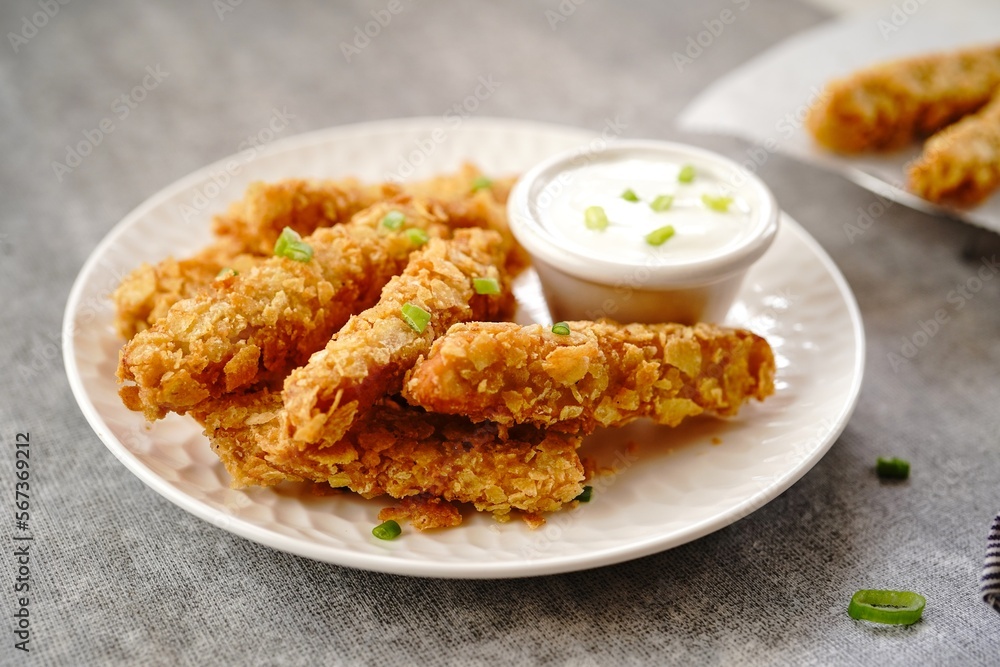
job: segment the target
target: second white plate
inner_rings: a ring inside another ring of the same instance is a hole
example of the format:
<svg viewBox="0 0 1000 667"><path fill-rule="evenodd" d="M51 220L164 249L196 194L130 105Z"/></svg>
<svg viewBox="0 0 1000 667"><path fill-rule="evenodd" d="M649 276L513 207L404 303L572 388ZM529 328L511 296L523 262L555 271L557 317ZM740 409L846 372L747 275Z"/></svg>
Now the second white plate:
<svg viewBox="0 0 1000 667"><path fill-rule="evenodd" d="M542 575L610 564L668 549L722 528L757 509L792 485L821 458L847 424L860 390L864 358L864 340L860 316L850 289L828 256L799 225L785 215L776 242L748 276L729 322L765 335L775 350L778 366L777 393L762 404L747 405L735 420L698 419L673 430L642 424L589 437L584 452L617 471L594 481L593 502L550 516L545 526L533 531L519 521L499 525L487 516L472 515L457 529L420 533L410 529L394 542L378 541L370 532L388 499L367 501L348 495L317 498L298 488L234 490L195 422L173 415L150 426L120 403L114 374L121 341L112 329L113 311L108 297L123 275L139 263L187 253L208 241L210 213L239 198L249 181L313 176L379 179L404 170L415 178L454 168L470 159L492 174L522 171L550 154L596 141L593 134L581 130L518 121L470 119L455 129L441 119L414 119L348 126L291 138L241 160L234 176L224 159L168 187L131 212L102 242L80 272L67 305L63 334L65 365L76 398L93 429L115 456L147 485L182 508L230 532L288 552L340 565L409 575L457 578L491 578ZM529 273L518 292L528 312L537 311L542 298ZM220 187L222 172L230 173L229 183Z"/></svg>

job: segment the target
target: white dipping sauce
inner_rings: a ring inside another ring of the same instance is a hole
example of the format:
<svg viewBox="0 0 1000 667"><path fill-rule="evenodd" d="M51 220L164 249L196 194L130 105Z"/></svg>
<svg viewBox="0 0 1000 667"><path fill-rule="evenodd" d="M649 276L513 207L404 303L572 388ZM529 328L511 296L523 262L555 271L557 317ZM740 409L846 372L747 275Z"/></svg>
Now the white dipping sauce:
<svg viewBox="0 0 1000 667"><path fill-rule="evenodd" d="M751 209L740 188L729 186L710 171L696 169L693 181L684 184L677 180L683 164L636 157L611 161L595 161L566 171L546 185L535 204L540 223L555 237L565 242L567 250L598 259L641 264L682 264L724 255L755 233ZM603 230L588 229L585 223L585 209L599 205L606 213L609 223ZM647 234L668 225L674 228L674 235L659 246L653 246L644 239ZM713 197L727 196L733 198L726 212L711 210L701 199L706 194ZM675 197L669 209L661 212L654 211L649 205L661 194ZM640 200L632 203L621 196L629 188Z"/></svg>

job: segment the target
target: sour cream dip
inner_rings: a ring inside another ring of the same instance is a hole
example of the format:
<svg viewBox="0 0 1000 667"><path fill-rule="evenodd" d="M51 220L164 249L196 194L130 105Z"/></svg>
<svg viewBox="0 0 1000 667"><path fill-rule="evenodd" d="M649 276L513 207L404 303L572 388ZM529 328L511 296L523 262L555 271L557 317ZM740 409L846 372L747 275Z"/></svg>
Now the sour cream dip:
<svg viewBox="0 0 1000 667"><path fill-rule="evenodd" d="M690 146L658 141L620 141L599 152L573 151L554 156L528 171L513 189L507 205L512 233L532 256L552 314L555 319L595 319L606 316L623 322L722 321L730 307L748 267L766 251L778 230L778 206L761 180L722 156Z"/></svg>

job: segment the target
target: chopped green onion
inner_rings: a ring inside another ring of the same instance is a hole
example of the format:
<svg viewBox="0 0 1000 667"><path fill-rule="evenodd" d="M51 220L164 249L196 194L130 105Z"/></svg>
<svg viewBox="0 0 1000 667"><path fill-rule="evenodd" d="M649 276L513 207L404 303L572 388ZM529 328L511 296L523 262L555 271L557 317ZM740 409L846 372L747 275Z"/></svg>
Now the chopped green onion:
<svg viewBox="0 0 1000 667"><path fill-rule="evenodd" d="M411 328L418 333L423 334L431 318L431 314L422 308L411 303L405 303L401 308L402 317Z"/></svg>
<svg viewBox="0 0 1000 667"><path fill-rule="evenodd" d="M684 165L681 169L678 175L677 180L682 183L690 183L694 180L695 176L695 168L691 165Z"/></svg>
<svg viewBox="0 0 1000 667"><path fill-rule="evenodd" d="M237 271L230 267L223 267L215 277L216 281L230 276L235 276L239 275Z"/></svg>
<svg viewBox="0 0 1000 667"><path fill-rule="evenodd" d="M588 485L584 487L582 492L573 500L575 500L583 503L590 502L592 495L593 487Z"/></svg>
<svg viewBox="0 0 1000 667"><path fill-rule="evenodd" d="M558 322L553 325L551 329L552 333L559 335L568 335L572 332L566 322Z"/></svg>
<svg viewBox="0 0 1000 667"><path fill-rule="evenodd" d="M734 198L720 195L714 196L706 193L702 195L701 199L707 208L719 212L727 212L731 203L732 203Z"/></svg>
<svg viewBox="0 0 1000 667"><path fill-rule="evenodd" d="M482 295L493 295L501 293L499 282L495 278L489 277L478 277L473 279L473 286L476 293Z"/></svg>
<svg viewBox="0 0 1000 667"><path fill-rule="evenodd" d="M606 214L603 208L599 206L590 206L585 211L585 224L588 229L595 230L603 230L608 226L609 222Z"/></svg>
<svg viewBox="0 0 1000 667"><path fill-rule="evenodd" d="M409 228L404 233L412 244L418 247L424 245L429 240L429 236L424 230L417 228Z"/></svg>
<svg viewBox="0 0 1000 667"><path fill-rule="evenodd" d="M917 593L906 591L876 590L859 590L852 597L848 609L848 613L851 618L858 620L866 620L877 623L899 625L910 625L920 620L926 603L925 597Z"/></svg>
<svg viewBox="0 0 1000 667"><path fill-rule="evenodd" d="M372 529L372 534L377 538L383 540L393 540L401 534L401 528L395 520L388 520L376 526Z"/></svg>
<svg viewBox="0 0 1000 667"><path fill-rule="evenodd" d="M654 246L660 246L675 234L675 228L671 225L666 225L655 230L646 235L645 239L648 244Z"/></svg>
<svg viewBox="0 0 1000 667"><path fill-rule="evenodd" d="M627 201L632 202L637 202L640 200L636 193L630 188L628 188L621 193L621 198Z"/></svg>
<svg viewBox="0 0 1000 667"><path fill-rule="evenodd" d="M491 187L493 183L491 179L485 176L478 176L473 182L471 191L475 193L483 189L487 189Z"/></svg>
<svg viewBox="0 0 1000 667"><path fill-rule="evenodd" d="M385 227L393 231L398 231L402 226L405 220L405 216L402 212L395 210L388 212L382 219L381 224Z"/></svg>
<svg viewBox="0 0 1000 667"><path fill-rule="evenodd" d="M878 457L876 465L876 473L881 478L904 480L908 478L910 466L909 462L903 459Z"/></svg>
<svg viewBox="0 0 1000 667"><path fill-rule="evenodd" d="M302 237L292 229L286 226L282 231L275 244L274 249L274 255L283 257L301 262L309 262L313 255L313 250L310 245L302 241Z"/></svg>
<svg viewBox="0 0 1000 667"><path fill-rule="evenodd" d="M662 212L668 210L672 205L674 198L672 195L658 195L650 204L650 208L656 212Z"/></svg>

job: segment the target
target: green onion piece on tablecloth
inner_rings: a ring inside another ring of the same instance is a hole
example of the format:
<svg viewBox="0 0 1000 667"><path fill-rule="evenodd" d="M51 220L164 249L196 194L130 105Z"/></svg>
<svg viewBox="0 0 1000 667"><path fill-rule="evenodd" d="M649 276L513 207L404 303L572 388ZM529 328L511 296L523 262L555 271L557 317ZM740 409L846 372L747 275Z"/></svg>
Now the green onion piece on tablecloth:
<svg viewBox="0 0 1000 667"><path fill-rule="evenodd" d="M867 620L876 623L898 625L910 625L920 620L926 603L924 596L913 592L905 591L879 590L859 590L852 597L848 609L848 613L851 618L858 620Z"/></svg>
<svg viewBox="0 0 1000 667"><path fill-rule="evenodd" d="M909 476L910 465L908 461L894 457L890 458L878 457L876 465L876 473L880 478L904 480Z"/></svg>

